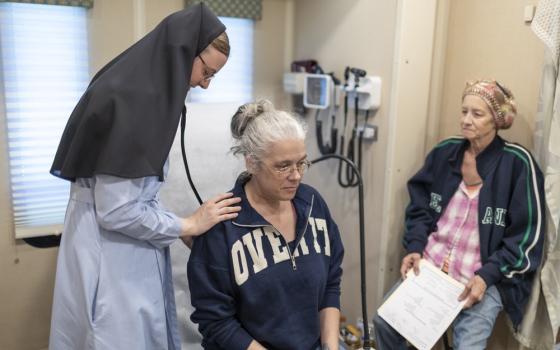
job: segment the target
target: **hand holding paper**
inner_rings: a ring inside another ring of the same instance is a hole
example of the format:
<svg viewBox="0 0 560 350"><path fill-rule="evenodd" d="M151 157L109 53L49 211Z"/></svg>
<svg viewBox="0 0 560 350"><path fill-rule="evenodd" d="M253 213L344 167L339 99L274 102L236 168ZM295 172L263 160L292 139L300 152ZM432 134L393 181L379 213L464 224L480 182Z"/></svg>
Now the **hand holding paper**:
<svg viewBox="0 0 560 350"><path fill-rule="evenodd" d="M415 274L418 275L419 271L419 265L422 258L420 254L418 253L410 253L403 258L400 271L401 272L401 276L403 280L406 278L406 275L410 269L413 269Z"/></svg>
<svg viewBox="0 0 560 350"><path fill-rule="evenodd" d="M459 297L466 287L425 260L419 261L420 274L414 275L413 268L409 270L406 278L387 300L379 308L378 313L381 317L418 349L431 349L462 309L467 299L459 301Z"/></svg>

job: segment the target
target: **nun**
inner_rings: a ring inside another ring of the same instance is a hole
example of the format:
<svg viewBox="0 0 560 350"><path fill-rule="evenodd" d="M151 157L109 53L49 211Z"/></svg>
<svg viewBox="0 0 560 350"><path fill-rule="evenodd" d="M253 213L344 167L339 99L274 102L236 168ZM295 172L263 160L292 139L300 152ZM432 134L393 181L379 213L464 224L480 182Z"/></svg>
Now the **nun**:
<svg viewBox="0 0 560 350"><path fill-rule="evenodd" d="M212 78L226 63L230 48L224 25L204 4L198 4L166 17L156 28L101 69L94 77L72 113L62 136L51 170L53 175L72 182L57 264L49 348L58 350L93 349L180 349L170 260L169 245L179 238L186 242L207 231L218 222L235 218L240 208L231 193L221 194L206 202L189 217L178 217L160 206L158 194L169 168L167 160L180 118L185 116L184 102L189 88L208 88Z"/></svg>

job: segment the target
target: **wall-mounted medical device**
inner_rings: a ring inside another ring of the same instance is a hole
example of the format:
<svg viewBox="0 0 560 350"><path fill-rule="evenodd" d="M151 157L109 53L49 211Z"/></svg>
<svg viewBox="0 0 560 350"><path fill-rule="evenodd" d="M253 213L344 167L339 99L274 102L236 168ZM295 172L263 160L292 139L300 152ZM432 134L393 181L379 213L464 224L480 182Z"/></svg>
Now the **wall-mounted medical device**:
<svg viewBox="0 0 560 350"><path fill-rule="evenodd" d="M305 107L317 109L325 109L330 107L334 87L331 76L326 74L306 74L304 81L304 90L303 103Z"/></svg>
<svg viewBox="0 0 560 350"><path fill-rule="evenodd" d="M361 110L375 110L379 108L381 103L381 93L382 81L379 76L366 76L362 77L359 77L357 85L355 79L350 79L346 88L346 92L350 95L349 98L354 98L356 92L359 98L358 107Z"/></svg>
<svg viewBox="0 0 560 350"><path fill-rule="evenodd" d="M305 76L309 73L301 72L285 72L283 78L283 87L285 92L292 94L304 94L304 86Z"/></svg>

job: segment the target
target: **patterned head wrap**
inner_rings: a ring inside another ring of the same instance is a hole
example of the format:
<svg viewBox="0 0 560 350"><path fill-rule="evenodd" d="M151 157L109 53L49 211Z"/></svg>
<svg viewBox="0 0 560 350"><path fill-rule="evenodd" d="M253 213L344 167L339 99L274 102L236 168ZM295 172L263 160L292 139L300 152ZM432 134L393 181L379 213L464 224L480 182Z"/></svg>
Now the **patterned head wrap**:
<svg viewBox="0 0 560 350"><path fill-rule="evenodd" d="M492 112L497 129L508 129L512 124L517 111L515 100L513 95L509 89L494 80L478 80L473 82L467 82L462 98L463 99L468 95L472 95L480 97L488 106Z"/></svg>

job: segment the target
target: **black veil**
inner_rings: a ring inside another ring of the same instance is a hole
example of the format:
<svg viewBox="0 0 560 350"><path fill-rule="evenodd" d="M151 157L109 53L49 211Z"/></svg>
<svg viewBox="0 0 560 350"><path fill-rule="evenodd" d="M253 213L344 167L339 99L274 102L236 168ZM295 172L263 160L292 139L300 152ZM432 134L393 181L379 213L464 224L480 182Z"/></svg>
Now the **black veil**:
<svg viewBox="0 0 560 350"><path fill-rule="evenodd" d="M203 4L199 3L167 17L153 30L102 68L94 77L70 116L62 137L50 172L55 176L72 181L80 177L90 177L96 174L103 174L129 178L157 176L163 181L163 167L172 145L189 87L194 59L220 34L225 31L225 27L213 13Z"/></svg>

